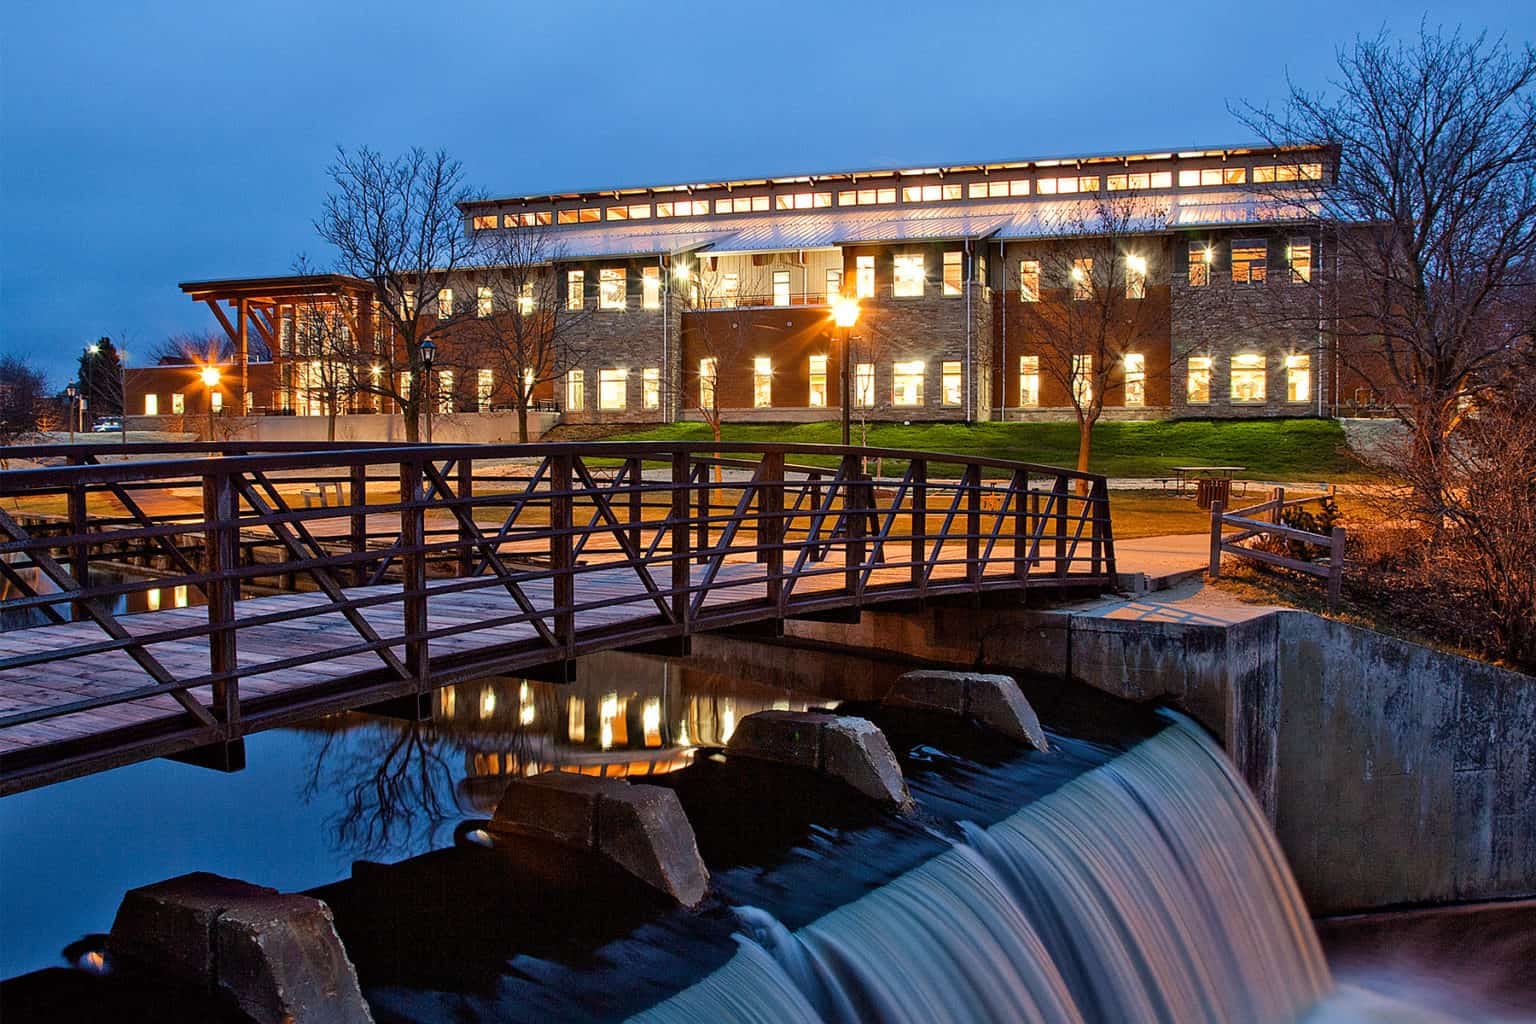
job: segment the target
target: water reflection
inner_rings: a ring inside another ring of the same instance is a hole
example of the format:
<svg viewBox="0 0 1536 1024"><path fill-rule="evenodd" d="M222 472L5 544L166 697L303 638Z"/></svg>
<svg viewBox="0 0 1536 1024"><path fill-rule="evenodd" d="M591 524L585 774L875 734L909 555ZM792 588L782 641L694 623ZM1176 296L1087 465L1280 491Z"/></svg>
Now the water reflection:
<svg viewBox="0 0 1536 1024"><path fill-rule="evenodd" d="M184 584L172 584L164 586L149 586L144 589L97 600L95 604L114 616L202 605L205 601L201 592ZM20 585L6 574L0 574L0 602L8 603L28 597L22 585L37 595L58 594L61 588L33 567L14 570ZM41 606L17 608L0 607L0 632L49 625L52 621ZM152 582L145 577L92 569L87 578L88 586L99 587ZM68 620L71 607L63 603L51 606ZM1 556L12 562L16 556Z"/></svg>

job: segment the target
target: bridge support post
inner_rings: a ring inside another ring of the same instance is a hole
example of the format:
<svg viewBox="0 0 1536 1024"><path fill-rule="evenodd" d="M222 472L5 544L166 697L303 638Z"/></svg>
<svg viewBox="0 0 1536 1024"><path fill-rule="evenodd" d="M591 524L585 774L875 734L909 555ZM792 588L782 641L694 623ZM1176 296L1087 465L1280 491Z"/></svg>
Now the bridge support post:
<svg viewBox="0 0 1536 1024"><path fill-rule="evenodd" d="M983 572L980 560L981 522L981 487L980 466L972 465L967 467L962 479L966 492L966 535L965 539L967 583L979 592Z"/></svg>
<svg viewBox="0 0 1536 1024"><path fill-rule="evenodd" d="M1027 470L1014 470L1011 482L1011 496L1014 507L1013 540L1014 557L1013 574L1017 580L1026 580L1029 574L1028 544L1030 531L1029 524L1029 510L1027 503L1030 499Z"/></svg>
<svg viewBox="0 0 1536 1024"><path fill-rule="evenodd" d="M927 580L927 556L928 550L927 527L927 460L914 459L910 466L911 484L910 569L910 584L917 592L920 601L925 596Z"/></svg>
<svg viewBox="0 0 1536 1024"><path fill-rule="evenodd" d="M401 538L402 556L403 626L406 666L419 691L425 689L429 671L428 614L426 594L425 513L422 488L423 470L419 459L400 462Z"/></svg>
<svg viewBox="0 0 1536 1024"><path fill-rule="evenodd" d="M1059 475L1053 489L1052 499L1055 517L1054 572L1058 579L1064 581L1068 573L1069 563L1067 556L1067 507L1069 488L1067 478Z"/></svg>
<svg viewBox="0 0 1536 1024"><path fill-rule="evenodd" d="M565 648L568 658L574 647L575 633L574 607L575 599L573 540L573 507L572 496L573 474L573 456L563 453L551 457L550 480L550 565L554 575L552 580L554 629L555 638Z"/></svg>
<svg viewBox="0 0 1536 1024"><path fill-rule="evenodd" d="M769 605L775 609L777 615L783 615L784 523L782 516L784 492L784 455L780 453L766 453L763 457L758 494L757 545L759 549L758 561L765 565L766 594Z"/></svg>
<svg viewBox="0 0 1536 1024"><path fill-rule="evenodd" d="M688 517L689 513L690 455L686 452L676 452L672 456L670 526L671 564L672 572L670 601L674 619L685 635L690 631L691 577Z"/></svg>
<svg viewBox="0 0 1536 1024"><path fill-rule="evenodd" d="M226 741L236 739L240 733L237 669L237 640L235 604L238 597L238 578L233 575L238 569L238 504L234 482L228 473L213 473L203 477L204 569L210 578L206 586L210 672L215 678L212 684L213 714L223 727Z"/></svg>
<svg viewBox="0 0 1536 1024"><path fill-rule="evenodd" d="M456 477L457 499L462 505L465 517L473 523L474 509L472 501L474 492L473 481L473 460L466 456L458 460ZM474 567L475 555L473 544L474 538L468 523L461 521L459 526L457 560L457 575L464 577L472 575Z"/></svg>
<svg viewBox="0 0 1536 1024"><path fill-rule="evenodd" d="M867 523L864 513L864 483L860 456L844 456L842 465L843 523L845 534L845 590L848 596L855 601L859 599L862 587L860 581L866 554L865 536Z"/></svg>
<svg viewBox="0 0 1536 1024"><path fill-rule="evenodd" d="M354 512L349 518L349 546L351 554L362 555L367 550L367 526L366 511L367 465L355 465L350 468L348 503ZM355 585L362 586L367 582L368 574L366 562L356 561L351 575Z"/></svg>

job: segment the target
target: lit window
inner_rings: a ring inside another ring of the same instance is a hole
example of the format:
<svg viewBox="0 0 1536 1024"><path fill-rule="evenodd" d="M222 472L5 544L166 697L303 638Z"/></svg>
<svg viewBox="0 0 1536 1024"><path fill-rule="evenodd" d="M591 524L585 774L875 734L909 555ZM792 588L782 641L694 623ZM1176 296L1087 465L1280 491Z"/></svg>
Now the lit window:
<svg viewBox="0 0 1536 1024"><path fill-rule="evenodd" d="M922 361L895 362L893 369L893 405L900 407L911 407L923 405L924 365Z"/></svg>
<svg viewBox="0 0 1536 1024"><path fill-rule="evenodd" d="M558 224L573 224L578 222L578 211L575 209L562 209L557 211L556 220Z"/></svg>
<svg viewBox="0 0 1536 1024"><path fill-rule="evenodd" d="M452 317L453 312L454 294L452 288L445 288L438 291L438 316L440 320L446 320Z"/></svg>
<svg viewBox="0 0 1536 1024"><path fill-rule="evenodd" d="M947 296L958 296L962 294L963 272L963 253L959 251L948 251L943 254L943 286L942 295Z"/></svg>
<svg viewBox="0 0 1536 1024"><path fill-rule="evenodd" d="M1291 273L1291 283L1298 284L1310 282L1312 275L1312 245L1309 239L1291 239L1287 250Z"/></svg>
<svg viewBox="0 0 1536 1024"><path fill-rule="evenodd" d="M144 397L144 416L154 416L158 415L158 394L146 394Z"/></svg>
<svg viewBox="0 0 1536 1024"><path fill-rule="evenodd" d="M173 393L171 397L172 403L172 414L177 415L185 414L185 398L184 393Z"/></svg>
<svg viewBox="0 0 1536 1024"><path fill-rule="evenodd" d="M814 208L823 208L832 206L832 193L828 192L819 192L814 194L813 199L813 204Z"/></svg>
<svg viewBox="0 0 1536 1024"><path fill-rule="evenodd" d="M531 399L536 381L536 374L534 368L530 367L525 367L523 373L523 395Z"/></svg>
<svg viewBox="0 0 1536 1024"><path fill-rule="evenodd" d="M660 267L649 266L642 268L642 308L647 309L658 309L660 305Z"/></svg>
<svg viewBox="0 0 1536 1024"><path fill-rule="evenodd" d="M604 268L600 270L599 308L603 310L624 310L627 306L626 283L626 271L621 268Z"/></svg>
<svg viewBox="0 0 1536 1024"><path fill-rule="evenodd" d="M1207 243L1191 242L1188 249L1188 272L1187 276L1189 287L1203 287L1209 284L1210 276L1210 267L1214 257L1213 247Z"/></svg>
<svg viewBox="0 0 1536 1024"><path fill-rule="evenodd" d="M890 204L896 202L896 189L894 188L882 188L877 191L877 202L880 204Z"/></svg>
<svg viewBox="0 0 1536 1024"><path fill-rule="evenodd" d="M754 407L761 408L772 407L772 363L770 357L756 357L753 361L753 385Z"/></svg>
<svg viewBox="0 0 1536 1024"><path fill-rule="evenodd" d="M1035 355L1020 356L1019 377L1019 404L1024 407L1034 407L1040 404L1040 374L1039 357Z"/></svg>
<svg viewBox="0 0 1536 1024"><path fill-rule="evenodd" d="M579 221L582 223L594 223L600 221L601 208L595 207L582 208L579 212Z"/></svg>
<svg viewBox="0 0 1536 1024"><path fill-rule="evenodd" d="M1212 358L1207 356L1191 356L1188 361L1187 386L1186 402L1190 404L1208 404L1210 400L1210 388L1212 372Z"/></svg>
<svg viewBox="0 0 1536 1024"><path fill-rule="evenodd" d="M657 218L669 218L674 216L674 204L670 202L657 202L655 210Z"/></svg>
<svg viewBox="0 0 1536 1024"><path fill-rule="evenodd" d="M1200 185L1207 186L1219 185L1223 183L1224 175L1222 168L1207 168L1200 171Z"/></svg>
<svg viewBox="0 0 1536 1024"><path fill-rule="evenodd" d="M1127 354L1124 361L1125 375L1124 404L1128 406L1144 406L1146 402L1146 369L1145 356L1141 354Z"/></svg>
<svg viewBox="0 0 1536 1024"><path fill-rule="evenodd" d="M824 355L814 355L809 357L808 377L809 381L808 406L816 408L821 408L827 406L827 373L828 357Z"/></svg>
<svg viewBox="0 0 1536 1024"><path fill-rule="evenodd" d="M1040 282L1040 260L1029 259L1021 261L1019 274L1020 282L1020 297L1022 302L1039 302L1041 297Z"/></svg>
<svg viewBox="0 0 1536 1024"><path fill-rule="evenodd" d="M826 274L826 299L829 304L834 302L841 297L842 289L842 269L827 269Z"/></svg>
<svg viewBox="0 0 1536 1024"><path fill-rule="evenodd" d="M962 199L962 187L958 184L946 184L942 186L942 199L945 201L952 201Z"/></svg>
<svg viewBox="0 0 1536 1024"><path fill-rule="evenodd" d="M977 199L986 198L988 194L988 183L983 181L969 183L967 187L967 194L969 199Z"/></svg>
<svg viewBox="0 0 1536 1024"><path fill-rule="evenodd" d="M531 313L535 307L534 281L526 279L521 286L518 301L518 311L525 315Z"/></svg>
<svg viewBox="0 0 1536 1024"><path fill-rule="evenodd" d="M713 358L700 359L699 370L699 399L701 408L708 409L714 409L717 392L717 361Z"/></svg>
<svg viewBox="0 0 1536 1024"><path fill-rule="evenodd" d="M477 305L476 312L478 317L485 318L491 316L493 309L493 299L492 288L482 286L477 289Z"/></svg>
<svg viewBox="0 0 1536 1024"><path fill-rule="evenodd" d="M856 256L856 298L874 298L875 290L874 256Z"/></svg>
<svg viewBox="0 0 1536 1024"><path fill-rule="evenodd" d="M959 406L963 399L963 383L962 364L958 361L946 361L941 364L941 403L946 406Z"/></svg>
<svg viewBox="0 0 1536 1024"><path fill-rule="evenodd" d="M400 308L402 318L408 319L414 316L416 308L416 295L414 289L404 289L402 293Z"/></svg>
<svg viewBox="0 0 1536 1024"><path fill-rule="evenodd" d="M580 412L584 410L585 400L584 371L580 369L573 369L566 374L566 394L565 411L570 412Z"/></svg>
<svg viewBox="0 0 1536 1024"><path fill-rule="evenodd" d="M1310 401L1311 382L1310 367L1310 356L1303 354L1288 355L1286 360L1287 378L1287 401L1295 403L1304 403Z"/></svg>
<svg viewBox="0 0 1536 1024"><path fill-rule="evenodd" d="M218 413L222 412L223 404L223 393L216 391L211 394L211 408L214 413Z"/></svg>
<svg viewBox="0 0 1536 1024"><path fill-rule="evenodd" d="M791 273L787 270L778 270L773 273L772 283L773 289L773 306L789 306L791 302Z"/></svg>
<svg viewBox="0 0 1536 1024"><path fill-rule="evenodd" d="M923 294L924 278L924 258L920 253L894 256L894 281L893 296L898 297L919 297Z"/></svg>
<svg viewBox="0 0 1536 1024"><path fill-rule="evenodd" d="M1070 274L1074 301L1087 301L1093 299L1093 258L1076 258L1073 262Z"/></svg>
<svg viewBox="0 0 1536 1024"><path fill-rule="evenodd" d="M1198 186L1200 182L1200 174L1199 170L1180 170L1178 173L1178 183L1180 187L1191 187Z"/></svg>
<svg viewBox="0 0 1536 1024"><path fill-rule="evenodd" d="M476 391L477 397L477 409L481 412L490 411L494 389L494 374L492 370L482 368L477 371Z"/></svg>
<svg viewBox="0 0 1536 1024"><path fill-rule="evenodd" d="M477 215L472 218L472 226L474 230L484 230L496 228L498 223L498 217L493 214L491 215Z"/></svg>
<svg viewBox="0 0 1536 1024"><path fill-rule="evenodd" d="M722 288L723 304L729 307L733 307L737 305L740 281L738 272L729 272L722 275Z"/></svg>
<svg viewBox="0 0 1536 1024"><path fill-rule="evenodd" d="M627 371L622 369L599 369L599 409L610 411L621 411L626 408L627 396Z"/></svg>
<svg viewBox="0 0 1536 1024"><path fill-rule="evenodd" d="M1091 404L1094 398L1093 379L1093 357L1089 355L1073 355L1071 364L1072 392L1075 401L1081 408Z"/></svg>
<svg viewBox="0 0 1536 1024"><path fill-rule="evenodd" d="M1267 246L1263 240L1239 240L1232 243L1231 254L1232 276L1233 282L1241 284L1262 283L1266 280Z"/></svg>
<svg viewBox="0 0 1536 1024"><path fill-rule="evenodd" d="M580 310L584 308L584 270L573 270L567 272L567 285L566 308L570 310Z"/></svg>
<svg viewBox="0 0 1536 1024"><path fill-rule="evenodd" d="M455 375L453 370L443 369L438 372L437 408L439 413L450 414L456 411Z"/></svg>
<svg viewBox="0 0 1536 1024"><path fill-rule="evenodd" d="M1254 167L1253 179L1255 183L1271 183L1275 181L1275 172L1276 168L1272 165Z"/></svg>
<svg viewBox="0 0 1536 1024"><path fill-rule="evenodd" d="M1296 165L1278 165L1276 168L1276 181L1293 181L1298 180L1300 173L1300 168Z"/></svg>
<svg viewBox="0 0 1536 1024"><path fill-rule="evenodd" d="M1266 371L1264 355L1257 353L1241 353L1233 356L1231 362L1231 401L1235 404L1255 404L1264 402L1266 397Z"/></svg>
<svg viewBox="0 0 1536 1024"><path fill-rule="evenodd" d="M1311 180L1316 181L1322 179L1322 166L1320 163L1300 164L1298 168L1298 173L1300 180Z"/></svg>
<svg viewBox="0 0 1536 1024"><path fill-rule="evenodd" d="M1144 299L1145 295L1147 272L1147 263L1146 258L1138 255L1131 255L1126 258L1126 298L1136 300Z"/></svg>
<svg viewBox="0 0 1536 1024"><path fill-rule="evenodd" d="M861 408L873 408L875 398L875 368L873 363L858 363L855 368L854 382L854 405Z"/></svg>
<svg viewBox="0 0 1536 1024"><path fill-rule="evenodd" d="M643 408L647 410L657 410L660 405L660 381L659 368L655 367L643 368L642 379L642 390Z"/></svg>

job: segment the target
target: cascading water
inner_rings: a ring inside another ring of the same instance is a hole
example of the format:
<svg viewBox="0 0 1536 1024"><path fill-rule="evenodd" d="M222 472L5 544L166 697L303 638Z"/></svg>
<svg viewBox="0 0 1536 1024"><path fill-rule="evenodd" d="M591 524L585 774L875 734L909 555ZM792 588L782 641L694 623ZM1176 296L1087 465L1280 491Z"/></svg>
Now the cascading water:
<svg viewBox="0 0 1536 1024"><path fill-rule="evenodd" d="M1152 1021L1280 1021L1300 1019L1331 987L1329 974L1297 889L1266 821L1219 748L1191 721L1172 715L1169 727L1112 762L1089 772L988 829L964 826L965 840L904 876L792 934L764 912L744 908L739 953L716 973L633 1019L644 1023L784 1021L803 1022Z"/></svg>

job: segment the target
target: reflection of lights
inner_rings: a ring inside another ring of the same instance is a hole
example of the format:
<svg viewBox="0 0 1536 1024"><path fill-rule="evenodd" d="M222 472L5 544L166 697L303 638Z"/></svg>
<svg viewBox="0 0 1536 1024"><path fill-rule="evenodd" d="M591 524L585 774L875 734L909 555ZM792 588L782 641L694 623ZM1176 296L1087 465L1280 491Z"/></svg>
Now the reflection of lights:
<svg viewBox="0 0 1536 1024"><path fill-rule="evenodd" d="M736 728L736 717L734 707L734 700L728 698L721 701L719 742L728 743Z"/></svg>
<svg viewBox="0 0 1536 1024"><path fill-rule="evenodd" d="M786 711L790 710L790 705L788 700L784 699L774 700L772 705L772 709L778 711Z"/></svg>
<svg viewBox="0 0 1536 1024"><path fill-rule="evenodd" d="M464 839L477 845L488 848L494 845L491 835L483 829L475 828L464 833Z"/></svg>
<svg viewBox="0 0 1536 1024"><path fill-rule="evenodd" d="M91 973L102 974L106 973L106 965L104 956L101 952L92 950L79 957L77 963L80 969Z"/></svg>
<svg viewBox="0 0 1536 1024"><path fill-rule="evenodd" d="M455 712L456 700L456 689L453 687L448 687L440 691L440 706L444 717L452 718Z"/></svg>
<svg viewBox="0 0 1536 1024"><path fill-rule="evenodd" d="M688 730L688 725L686 717L679 722L679 724L676 735L678 744L685 747L690 745L690 740Z"/></svg>
<svg viewBox="0 0 1536 1024"><path fill-rule="evenodd" d="M660 728L661 710L659 699L651 698L645 701L642 707L641 719L644 738L644 746L649 747L655 747L661 744Z"/></svg>
<svg viewBox="0 0 1536 1024"><path fill-rule="evenodd" d="M480 715L481 719L488 718L494 714L496 706L496 696L494 690L488 686L482 690L480 705Z"/></svg>
<svg viewBox="0 0 1536 1024"><path fill-rule="evenodd" d="M532 725L535 719L535 707L531 699L529 686L526 680L520 684L519 695L519 720L522 725Z"/></svg>
<svg viewBox="0 0 1536 1024"><path fill-rule="evenodd" d="M147 609L151 611L158 611L161 606L161 588L156 588L146 592L146 599Z"/></svg>
<svg viewBox="0 0 1536 1024"><path fill-rule="evenodd" d="M188 589L187 585L176 585L173 591L173 605L177 608L184 608L188 606Z"/></svg>
<svg viewBox="0 0 1536 1024"><path fill-rule="evenodd" d="M616 693L609 693L602 698L599 709L600 729L600 736L599 740L601 749L607 750L612 748L614 741L614 732L613 723L618 714L619 704Z"/></svg>
<svg viewBox="0 0 1536 1024"><path fill-rule="evenodd" d="M570 741L574 743L582 743L585 739L585 700L574 696L568 699L568 717L567 734Z"/></svg>

